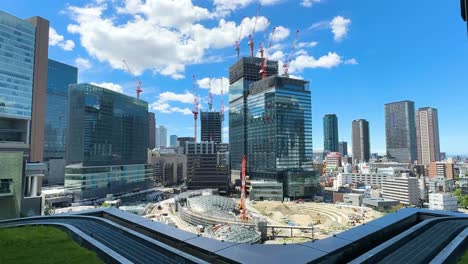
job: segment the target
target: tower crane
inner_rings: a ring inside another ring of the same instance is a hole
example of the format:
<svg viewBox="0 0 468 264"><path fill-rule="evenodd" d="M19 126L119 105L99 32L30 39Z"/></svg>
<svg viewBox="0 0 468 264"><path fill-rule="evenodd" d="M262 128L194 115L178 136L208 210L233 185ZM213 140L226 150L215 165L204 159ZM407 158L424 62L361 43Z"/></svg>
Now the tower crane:
<svg viewBox="0 0 468 264"><path fill-rule="evenodd" d="M240 26L238 38L235 44L235 49L237 52L237 58L239 61L240 55L240 41L242 37L242 33L244 24L242 22L243 22L245 17L244 17L241 22Z"/></svg>
<svg viewBox="0 0 468 264"><path fill-rule="evenodd" d="M192 76L193 82L193 90L194 100L194 104L192 112L194 116L194 141L196 144L197 140L197 121L199 110L199 104L197 95L196 76L194 75Z"/></svg>
<svg viewBox="0 0 468 264"><path fill-rule="evenodd" d="M293 53L295 49L298 39L299 34L299 30L297 30L295 36L295 38L293 42L289 53L287 59L284 63L283 65L284 71L284 76L288 76L288 74L289 68Z"/></svg>
<svg viewBox="0 0 468 264"><path fill-rule="evenodd" d="M260 73L262 77L262 79L265 79L267 76L267 56L262 56L264 55L263 40L262 43L260 45L260 52L262 60L261 64L261 68ZM271 48L273 40L274 40L274 32L275 34L276 27L273 27L272 31L269 38L269 43L267 49Z"/></svg>
<svg viewBox="0 0 468 264"><path fill-rule="evenodd" d="M260 1L258 2L257 13L255 19L254 26L251 35L249 35L249 40L248 44L250 48L250 57L253 58L254 56L254 36L257 23L259 15L260 15L261 7L261 3Z"/></svg>
<svg viewBox="0 0 468 264"><path fill-rule="evenodd" d="M220 118L221 122L225 121L224 120L224 113L225 109L224 105L224 101L223 86L223 81L221 76L220 78L221 94L221 101Z"/></svg>
<svg viewBox="0 0 468 264"><path fill-rule="evenodd" d="M132 80L136 83L136 88L135 90L137 95L137 99L140 99L140 93L143 91L141 87L142 83L142 82L136 79L129 67L125 59L122 60L126 68L128 73L132 76Z"/></svg>

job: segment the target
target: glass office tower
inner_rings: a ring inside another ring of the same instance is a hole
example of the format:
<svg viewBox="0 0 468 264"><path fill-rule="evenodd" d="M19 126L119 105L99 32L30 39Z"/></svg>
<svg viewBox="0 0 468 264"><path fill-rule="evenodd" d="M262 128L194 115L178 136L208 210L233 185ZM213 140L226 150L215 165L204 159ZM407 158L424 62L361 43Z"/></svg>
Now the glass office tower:
<svg viewBox="0 0 468 264"><path fill-rule="evenodd" d="M65 191L72 193L75 200L103 197L110 193L128 192L134 189L145 189L150 187L152 171L147 162L148 134L148 103L144 101L116 92L90 84L71 84L69 90L69 109L68 114L69 126L67 140L67 163L73 163L65 168Z"/></svg>
<svg viewBox="0 0 468 264"><path fill-rule="evenodd" d="M221 143L222 139L221 124L221 113L219 112L203 112L203 110L200 114L201 130L201 141L213 141L217 143Z"/></svg>
<svg viewBox="0 0 468 264"><path fill-rule="evenodd" d="M52 159L61 159L65 158L65 153L67 121L68 87L71 84L76 84L77 82L78 68L56 61L49 59L48 62L47 87L45 128L44 147L44 160L46 161Z"/></svg>
<svg viewBox="0 0 468 264"><path fill-rule="evenodd" d="M415 109L414 102L410 101L402 101L385 104L385 116L386 138L387 155L390 157L395 159L400 162L412 162L418 160L415 114Z"/></svg>
<svg viewBox="0 0 468 264"><path fill-rule="evenodd" d="M311 95L307 81L283 77L273 76L253 83L250 87L247 103L247 133L248 171L251 179L278 181L283 182L286 196L293 197L312 196L316 181L312 163L312 128L311 105Z"/></svg>
<svg viewBox="0 0 468 264"><path fill-rule="evenodd" d="M338 120L336 115L334 114L326 114L323 119L324 135L324 148L325 152L327 150L331 152L337 152L339 151L338 134Z"/></svg>
<svg viewBox="0 0 468 264"><path fill-rule="evenodd" d="M252 83L261 79L260 70L262 59L258 58L243 57L235 63L229 68L229 80L230 84L229 93L229 134L231 169L236 171L240 171L242 156L247 153L247 98L249 94L249 87ZM267 76L278 75L278 65L277 61L267 61Z"/></svg>

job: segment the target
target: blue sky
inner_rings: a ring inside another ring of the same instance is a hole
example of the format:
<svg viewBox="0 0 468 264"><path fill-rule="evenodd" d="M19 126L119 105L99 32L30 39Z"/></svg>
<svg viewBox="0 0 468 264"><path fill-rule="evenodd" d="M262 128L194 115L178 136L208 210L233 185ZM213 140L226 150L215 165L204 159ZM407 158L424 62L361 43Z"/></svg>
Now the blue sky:
<svg viewBox="0 0 468 264"><path fill-rule="evenodd" d="M439 110L441 150L450 153L468 153L468 75L468 42L466 26L461 20L458 1L417 1L394 0L390 4L386 1L298 0L262 0L263 4L256 28L256 51L261 38L268 37L273 27L277 27L271 47L267 51L269 58L284 61L290 49L296 30L300 30L298 44L292 59L290 72L293 76L311 81L314 149L323 149L322 116L333 112L339 117L339 138L351 143L351 120L362 118L370 121L371 151L381 153L385 152L384 103L408 99L415 101L417 107L431 106ZM207 109L208 93L208 77L216 78L227 77L229 66L237 59L233 44L241 34L241 54L248 55L247 35L251 32L257 10L257 0L182 0L178 1L132 0L57 1L5 0L0 3L0 9L22 18L38 15L50 20L52 29L49 53L50 58L79 67L79 81L97 83L133 96L135 86L131 76L125 69L121 59L127 60L132 72L144 83L142 97L156 114L157 123L168 127L168 135L193 136L192 99L192 75L196 75L200 86L198 90L202 109ZM214 79L212 85L214 92L214 107L220 109L220 80ZM224 93L228 93L227 80L223 79ZM227 118L223 124L225 136L228 130ZM225 104L228 109L228 101L225 95ZM244 25L240 35L240 23Z"/></svg>

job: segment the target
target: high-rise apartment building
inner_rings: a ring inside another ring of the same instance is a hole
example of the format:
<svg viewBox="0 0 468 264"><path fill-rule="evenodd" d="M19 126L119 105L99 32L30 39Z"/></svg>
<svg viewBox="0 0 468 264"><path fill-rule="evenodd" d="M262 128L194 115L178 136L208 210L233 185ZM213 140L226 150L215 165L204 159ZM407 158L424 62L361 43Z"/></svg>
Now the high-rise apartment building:
<svg viewBox="0 0 468 264"><path fill-rule="evenodd" d="M363 119L359 119L352 122L352 139L353 149L352 147L353 160L356 162L362 162L369 161L370 155L370 145L369 126L369 122Z"/></svg>
<svg viewBox="0 0 468 264"><path fill-rule="evenodd" d="M65 188L67 192L73 194L75 200L103 197L107 194L124 192L137 188L148 188L151 181L152 171L151 165L147 165L148 131L148 102L90 84L72 84L69 89L69 107L68 116L69 124L67 140L67 161L70 165L65 168Z"/></svg>
<svg viewBox="0 0 468 264"><path fill-rule="evenodd" d="M201 128L201 141L213 141L216 143L221 143L222 139L221 118L221 113L219 112L203 112L203 110L200 114Z"/></svg>
<svg viewBox="0 0 468 264"><path fill-rule="evenodd" d="M249 94L249 87L252 83L261 79L261 75L259 73L261 69L260 66L262 62L262 58L257 58L243 57L232 65L229 69L229 82L230 86L229 91L229 136L231 165L231 169L236 171L236 175L240 171L242 159L242 155L247 154L247 98ZM267 76L278 75L278 61L267 61Z"/></svg>
<svg viewBox="0 0 468 264"><path fill-rule="evenodd" d="M342 156L348 156L348 146L346 141L341 141L343 142L339 142L339 152L341 155Z"/></svg>
<svg viewBox="0 0 468 264"><path fill-rule="evenodd" d="M428 164L440 160L440 147L439 138L438 117L438 113L437 109L428 107L419 108L416 113L416 127L417 137L418 159L418 164Z"/></svg>
<svg viewBox="0 0 468 264"><path fill-rule="evenodd" d="M250 86L247 102L247 154L248 162L247 170L251 179L266 180L283 182L286 196L291 197L309 196L313 193L316 181L315 174L313 170L311 96L307 81L284 77L272 76L256 82Z"/></svg>
<svg viewBox="0 0 468 264"><path fill-rule="evenodd" d="M170 138L170 147L177 147L178 145L178 136L176 135L171 135Z"/></svg>
<svg viewBox="0 0 468 264"><path fill-rule="evenodd" d="M400 162L415 162L418 158L416 133L415 110L414 101L401 101L385 104L385 123L387 156L395 159Z"/></svg>
<svg viewBox="0 0 468 264"><path fill-rule="evenodd" d="M157 128L156 141L157 139L157 147L167 147L167 129L165 126L161 125Z"/></svg>
<svg viewBox="0 0 468 264"><path fill-rule="evenodd" d="M334 114L326 114L323 118L324 140L324 150L327 150L331 152L337 152L339 151L338 130L338 119L336 115Z"/></svg>
<svg viewBox="0 0 468 264"><path fill-rule="evenodd" d="M156 124L155 113L151 112L148 112L148 148L150 149L154 149L156 146Z"/></svg>

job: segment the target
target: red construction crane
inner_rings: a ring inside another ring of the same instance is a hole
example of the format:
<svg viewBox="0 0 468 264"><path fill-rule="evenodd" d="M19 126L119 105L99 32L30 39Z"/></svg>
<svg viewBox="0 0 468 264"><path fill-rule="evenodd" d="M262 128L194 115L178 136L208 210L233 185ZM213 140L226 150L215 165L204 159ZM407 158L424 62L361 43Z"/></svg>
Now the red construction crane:
<svg viewBox="0 0 468 264"><path fill-rule="evenodd" d="M260 50L261 58L263 59L261 63L261 68L260 73L262 77L262 79L265 79L267 76L267 56L263 57L264 52L263 45L263 40L262 43L260 45ZM269 44L267 48L269 49L272 45L273 39L274 39L274 35L276 28L277 27L273 27L272 31L269 38Z"/></svg>
<svg viewBox="0 0 468 264"><path fill-rule="evenodd" d="M287 76L288 76L289 66L291 65L289 65L291 61L293 53L295 49L298 39L299 34L299 30L297 30L295 36L295 38L293 42L289 53L287 59L284 63L283 65L284 71L284 75Z"/></svg>
<svg viewBox="0 0 468 264"><path fill-rule="evenodd" d="M241 220L246 222L247 218L245 202L245 198L246 192L245 194L246 182L246 162L247 158L246 155L243 155L242 159L241 178L241 202L240 206L241 212Z"/></svg>
<svg viewBox="0 0 468 264"><path fill-rule="evenodd" d="M197 140L197 120L199 111L198 104L197 90L196 77L195 75L192 76L193 80L193 87L194 105L193 110L192 112L194 116L194 141L196 144Z"/></svg>
<svg viewBox="0 0 468 264"><path fill-rule="evenodd" d="M242 37L243 26L244 26L243 22L245 17L244 17L241 22L240 25L239 33L238 38L236 41L235 45L235 49L237 52L237 57L239 61L240 55L240 41Z"/></svg>
<svg viewBox="0 0 468 264"><path fill-rule="evenodd" d="M221 101L220 118L221 122L225 121L224 120L224 110L225 112L224 105L224 101L223 86L222 77L220 78L221 94Z"/></svg>
<svg viewBox="0 0 468 264"><path fill-rule="evenodd" d="M136 81L136 89L137 99L141 98L140 97L140 93L143 91L141 87L142 83L142 82L136 79L124 58L123 60L122 60L126 68L128 73L132 76L132 79L135 83Z"/></svg>
<svg viewBox="0 0 468 264"><path fill-rule="evenodd" d="M209 107L210 112L212 109L213 102L213 98L211 88L211 77L207 77L209 78L209 103L208 101Z"/></svg>
<svg viewBox="0 0 468 264"><path fill-rule="evenodd" d="M254 26L251 35L249 35L249 40L248 44L250 47L250 57L253 58L254 56L254 36L257 23L259 15L260 15L261 7L261 3L259 0L258 4L257 13L255 19Z"/></svg>

